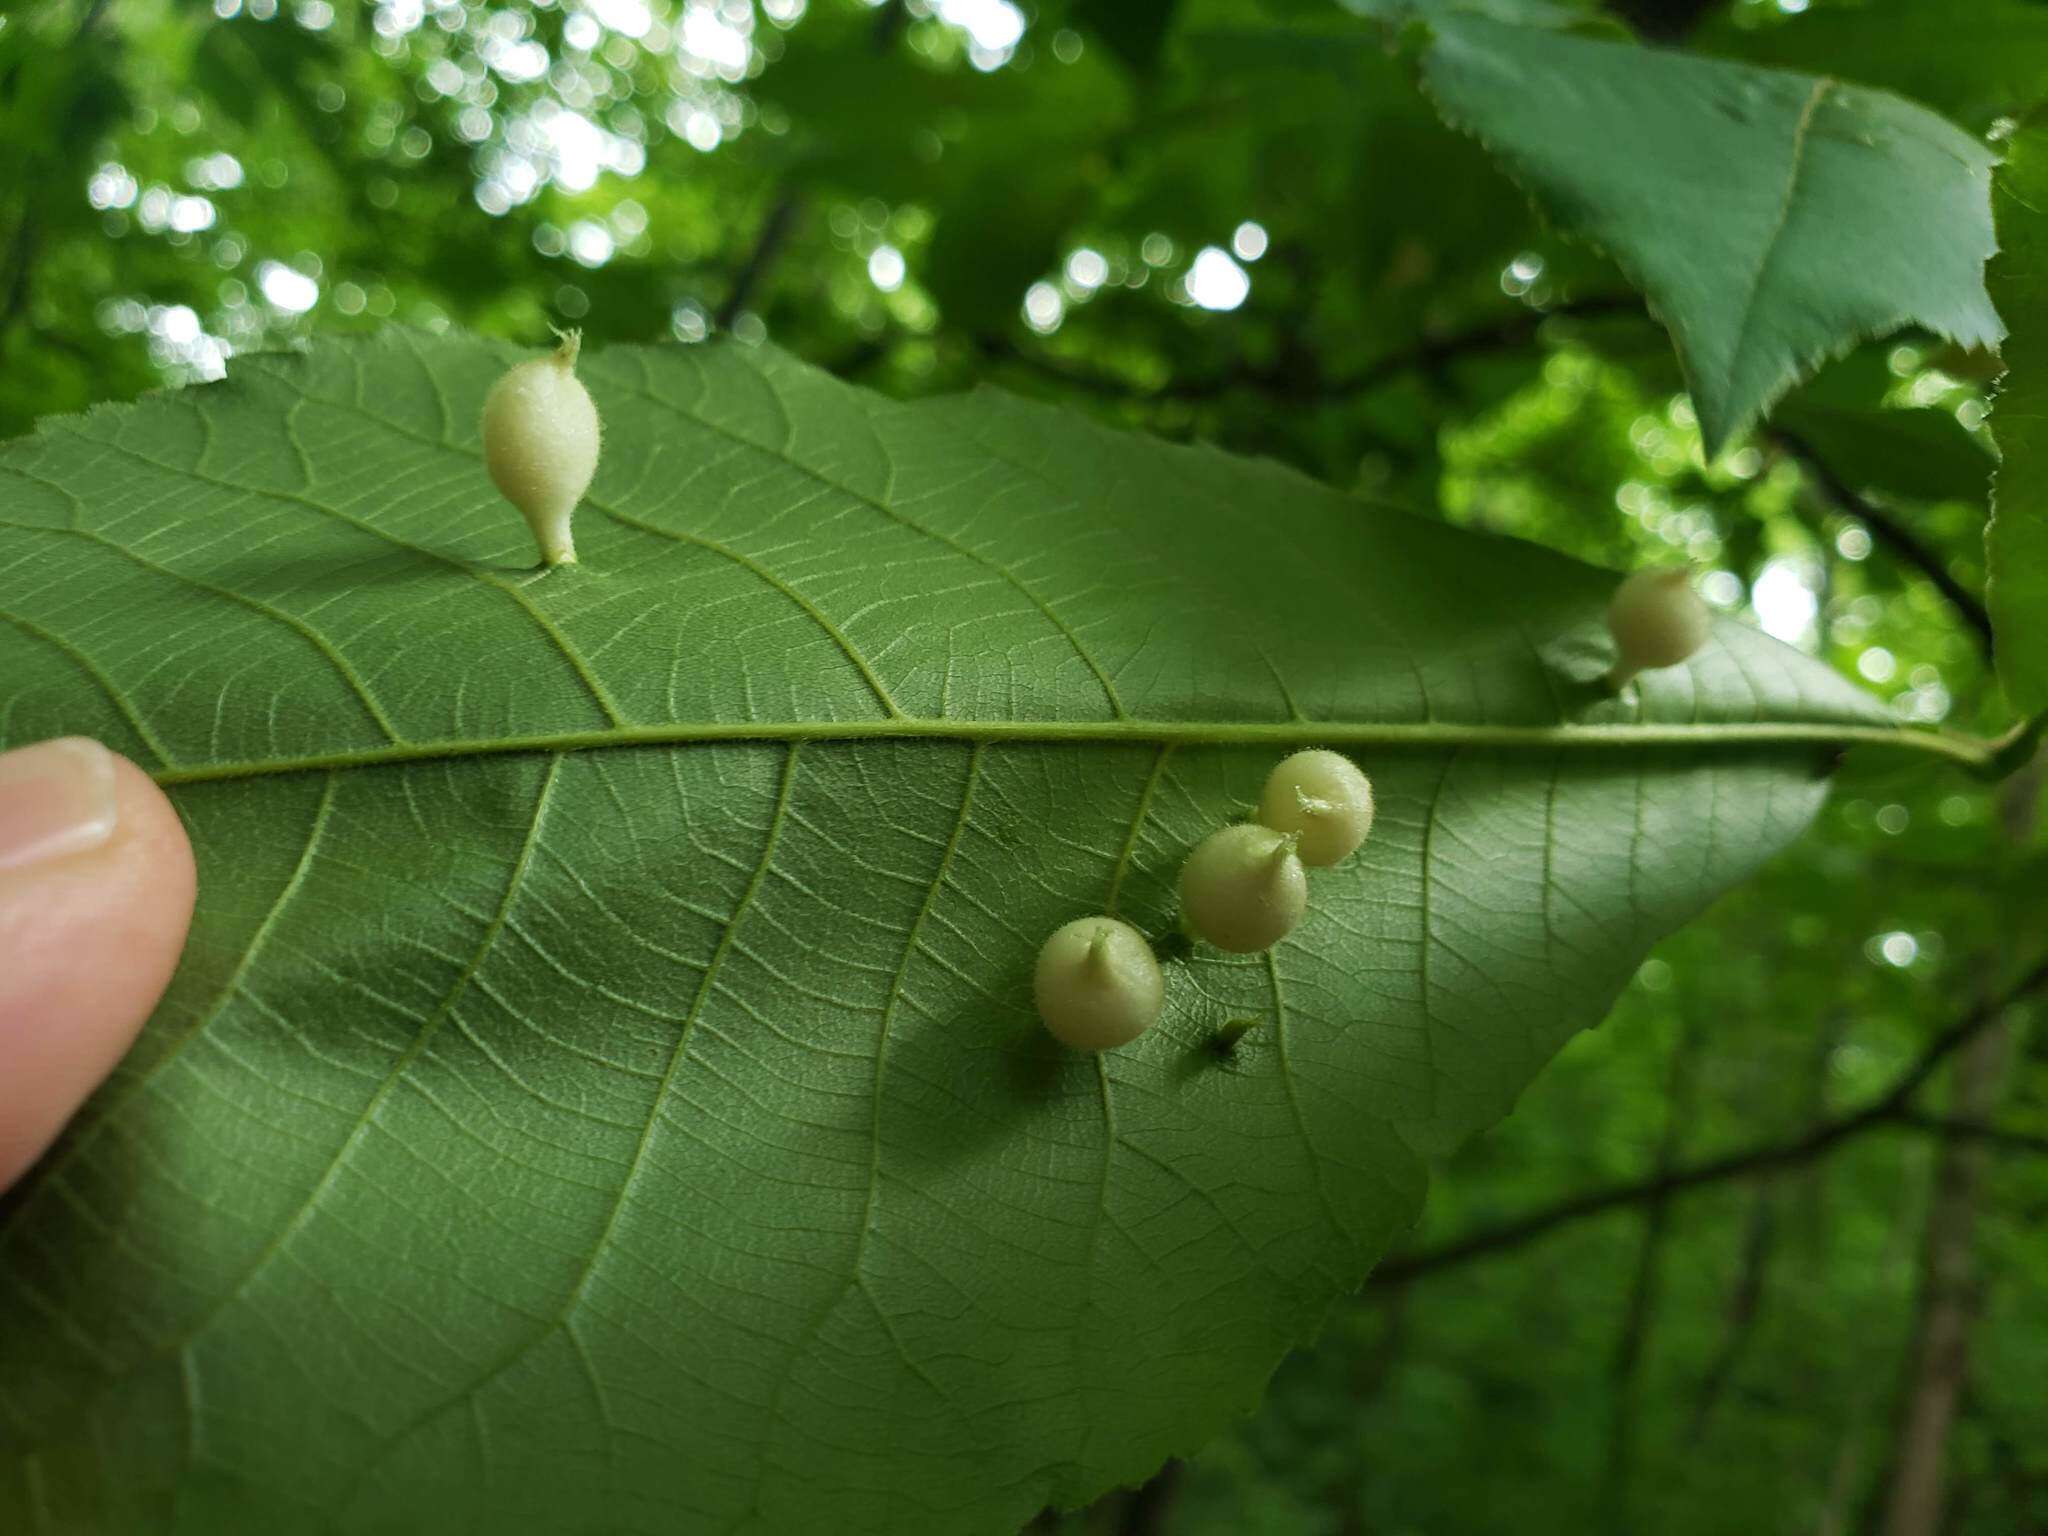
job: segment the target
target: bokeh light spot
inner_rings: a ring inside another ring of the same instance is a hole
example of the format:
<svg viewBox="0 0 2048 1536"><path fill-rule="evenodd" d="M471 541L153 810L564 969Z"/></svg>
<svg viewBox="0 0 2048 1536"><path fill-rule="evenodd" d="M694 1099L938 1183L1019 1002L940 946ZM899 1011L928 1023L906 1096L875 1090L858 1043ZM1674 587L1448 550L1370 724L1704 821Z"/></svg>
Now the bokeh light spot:
<svg viewBox="0 0 2048 1536"><path fill-rule="evenodd" d="M1192 302L1204 309L1218 312L1235 310L1244 303L1250 291L1250 276L1228 253L1211 245L1198 252L1186 278L1187 293Z"/></svg>
<svg viewBox="0 0 2048 1536"><path fill-rule="evenodd" d="M266 261L257 268L257 283L265 298L275 308L290 314L305 313L317 303L320 291L317 282L281 262Z"/></svg>
<svg viewBox="0 0 2048 1536"><path fill-rule="evenodd" d="M906 264L901 252L891 245L884 244L876 248L868 258L867 267L869 278L877 288L885 292L896 292L902 285L906 276Z"/></svg>
<svg viewBox="0 0 2048 1536"><path fill-rule="evenodd" d="M1049 283L1041 281L1032 285L1026 292L1023 303L1023 313L1027 324L1039 334L1049 334L1058 329L1064 317L1065 301L1058 289Z"/></svg>

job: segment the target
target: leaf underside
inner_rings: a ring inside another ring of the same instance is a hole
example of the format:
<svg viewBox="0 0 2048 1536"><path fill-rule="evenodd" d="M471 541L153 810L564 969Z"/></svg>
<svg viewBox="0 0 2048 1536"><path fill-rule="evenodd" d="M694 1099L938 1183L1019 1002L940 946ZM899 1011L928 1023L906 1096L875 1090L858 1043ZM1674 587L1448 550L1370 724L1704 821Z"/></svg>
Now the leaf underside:
<svg viewBox="0 0 2048 1536"><path fill-rule="evenodd" d="M86 731L159 769L195 837L203 898L187 962L133 1054L0 1218L0 1529L389 1532L1009 1531L1043 1503L1084 1500L1212 1434L1414 1217L1429 1156L1496 1120L1569 1034L1597 1019L1649 944L1799 833L1819 803L1829 730L1884 725L1878 706L1819 666L1737 624L1619 700L1599 690L1608 576L1544 552L1349 500L1276 466L1125 436L992 392L904 407L841 385L764 348L616 349L584 359L607 443L577 534L584 565L536 577L524 527L484 478L474 423L487 385L518 354L477 340L392 334L295 358L242 358L228 383L58 423L0 453L0 744ZM1278 751L1339 735L1357 744L1382 809L1362 854L1313 878L1311 917L1271 955L1170 961L1166 1018L1133 1047L1093 1059L1055 1047L1030 1011L1029 963L1054 925L1102 909L1167 934L1177 863L1197 838L1248 808ZM1556 725L1666 726L1658 742L1560 743ZM1208 1035L1243 1015L1266 1022L1223 1060ZM1815 728L1774 745L1719 730L1754 721Z"/></svg>
<svg viewBox="0 0 2048 1536"><path fill-rule="evenodd" d="M1711 454L1763 414L1799 378L1861 340L1917 324L1965 346L1995 346L2003 330L1984 288L1983 265L1995 248L1989 197L1994 156L1983 144L1925 108L1894 95L1829 79L1446 14L1433 21L1423 80L1446 118L1487 145L1562 231L1608 252L1642 291L1673 337Z"/></svg>

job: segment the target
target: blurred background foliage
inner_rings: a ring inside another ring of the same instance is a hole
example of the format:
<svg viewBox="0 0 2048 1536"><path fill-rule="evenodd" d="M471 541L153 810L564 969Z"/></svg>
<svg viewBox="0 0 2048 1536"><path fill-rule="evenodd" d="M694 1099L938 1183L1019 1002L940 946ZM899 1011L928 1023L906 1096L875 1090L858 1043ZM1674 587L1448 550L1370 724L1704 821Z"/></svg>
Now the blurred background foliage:
<svg viewBox="0 0 2048 1536"><path fill-rule="evenodd" d="M1392 0L377 0L77 0L0 8L0 437L94 402L221 376L237 353L396 322L542 341L552 321L606 340L767 339L867 386L908 395L994 382L1153 432L1280 458L1330 482L1618 567L1680 555L1699 564L1707 598L1856 676L1907 720L1989 733L2011 724L1989 670L1981 593L1992 359L1907 334L1875 341L1822 372L1745 441L1708 464L1668 343L1609 264L1550 235L1477 146L1441 127L1398 52ZM1067 1533L1813 1532L1817 1535L2048 1532L2048 1037L2019 996L2048 939L2038 765L1999 785L1849 762L1823 822L1800 847L1650 958L1605 1025L1566 1051L1507 1125L1449 1162L1413 1241L1279 1373L1262 1413L1143 1489L1038 1524ZM1910 92L1978 134L2048 95L2048 4L2005 0L1491 0L1484 6Z"/></svg>

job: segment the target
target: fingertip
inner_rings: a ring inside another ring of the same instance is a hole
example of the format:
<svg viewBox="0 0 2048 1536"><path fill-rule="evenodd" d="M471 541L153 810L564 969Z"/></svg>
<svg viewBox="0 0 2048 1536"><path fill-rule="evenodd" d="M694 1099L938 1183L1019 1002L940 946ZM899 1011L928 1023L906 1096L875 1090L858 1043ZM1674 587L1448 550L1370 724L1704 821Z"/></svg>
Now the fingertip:
<svg viewBox="0 0 2048 1536"><path fill-rule="evenodd" d="M197 889L191 844L171 802L138 766L92 743L74 738L0 754L0 1187L12 1181L40 1154L129 1046L171 979L189 928Z"/></svg>

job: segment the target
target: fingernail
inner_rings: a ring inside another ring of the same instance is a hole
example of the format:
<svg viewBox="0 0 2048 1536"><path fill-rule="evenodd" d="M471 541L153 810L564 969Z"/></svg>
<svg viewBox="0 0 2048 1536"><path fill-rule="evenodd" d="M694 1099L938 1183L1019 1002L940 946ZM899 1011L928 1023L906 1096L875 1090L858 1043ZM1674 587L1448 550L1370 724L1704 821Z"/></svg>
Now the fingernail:
<svg viewBox="0 0 2048 1536"><path fill-rule="evenodd" d="M92 739L75 737L51 740L0 755L0 871L24 867L89 851L107 843L115 830L117 810L114 758Z"/></svg>

